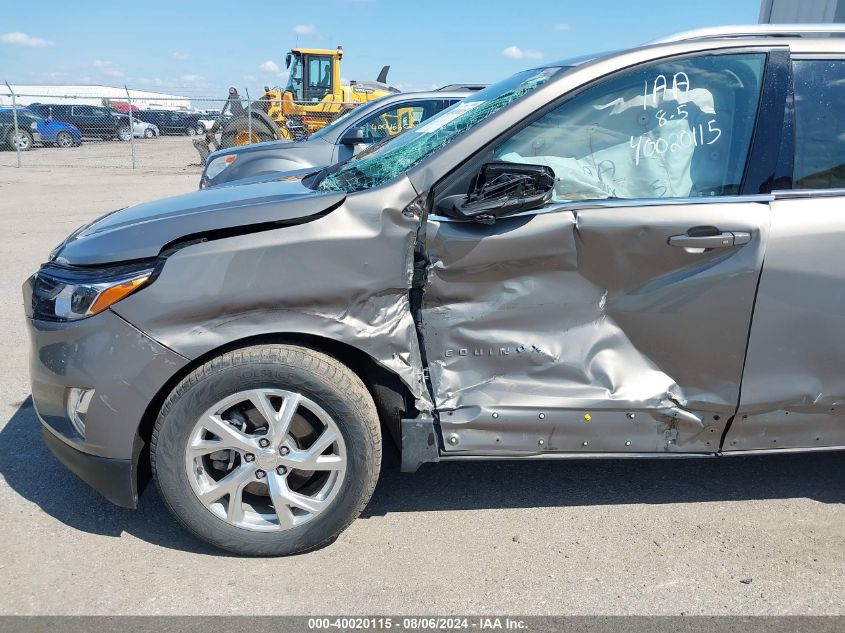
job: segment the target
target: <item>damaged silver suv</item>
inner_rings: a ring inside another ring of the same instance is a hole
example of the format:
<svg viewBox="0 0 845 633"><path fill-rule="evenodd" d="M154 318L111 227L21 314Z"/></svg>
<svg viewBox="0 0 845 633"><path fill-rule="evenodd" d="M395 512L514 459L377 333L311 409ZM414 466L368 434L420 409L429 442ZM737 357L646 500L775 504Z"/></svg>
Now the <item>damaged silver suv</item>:
<svg viewBox="0 0 845 633"><path fill-rule="evenodd" d="M469 97L364 157L326 170L194 193L115 211L70 235L23 287L31 342L32 393L47 443L61 461L114 503L133 508L150 471L167 506L190 531L221 548L249 555L291 554L327 544L357 517L373 492L385 447L399 447L403 470L414 471L421 463L460 459L713 456L845 448L845 248L845 40L840 26L806 26L697 31L629 51L526 70Z"/></svg>

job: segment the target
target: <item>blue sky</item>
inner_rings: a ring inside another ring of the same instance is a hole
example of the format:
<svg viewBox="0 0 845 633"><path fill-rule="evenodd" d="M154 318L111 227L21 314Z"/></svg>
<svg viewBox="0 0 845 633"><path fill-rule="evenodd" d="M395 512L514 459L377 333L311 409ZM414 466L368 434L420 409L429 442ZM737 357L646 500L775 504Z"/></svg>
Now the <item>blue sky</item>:
<svg viewBox="0 0 845 633"><path fill-rule="evenodd" d="M35 2L4 2L0 24L0 79L16 83L90 83L133 87L194 96L225 97L227 86L248 87L253 98L264 84L284 84L284 53L294 45L345 49L342 73L346 79L374 79L383 64L392 65L389 81L404 90L423 89L454 82L493 82L538 62L627 47L676 31L721 24L756 23L761 0L677 0L670 2L655 0L509 0L427 0L407 2L392 0L325 0L270 2L148 0L142 3L39 0Z"/></svg>

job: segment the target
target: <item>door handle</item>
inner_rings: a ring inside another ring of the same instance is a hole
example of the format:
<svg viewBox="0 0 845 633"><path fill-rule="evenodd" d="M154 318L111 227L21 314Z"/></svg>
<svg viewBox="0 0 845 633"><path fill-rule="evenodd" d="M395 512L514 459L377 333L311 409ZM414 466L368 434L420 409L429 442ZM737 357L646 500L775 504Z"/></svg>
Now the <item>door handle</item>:
<svg viewBox="0 0 845 633"><path fill-rule="evenodd" d="M752 236L747 232L723 232L713 235L691 236L687 234L671 236L668 241L669 245L677 247L703 249L723 248L746 244L750 242Z"/></svg>

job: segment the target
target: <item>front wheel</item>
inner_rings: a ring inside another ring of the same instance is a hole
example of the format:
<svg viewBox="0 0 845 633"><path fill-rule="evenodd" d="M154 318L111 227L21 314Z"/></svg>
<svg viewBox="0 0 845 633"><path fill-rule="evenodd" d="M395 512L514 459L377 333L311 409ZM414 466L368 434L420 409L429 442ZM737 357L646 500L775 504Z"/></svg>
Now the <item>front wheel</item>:
<svg viewBox="0 0 845 633"><path fill-rule="evenodd" d="M130 141L132 136L132 132L128 126L119 128L118 132L118 136L119 140L124 141Z"/></svg>
<svg viewBox="0 0 845 633"><path fill-rule="evenodd" d="M74 141L73 137L69 132L65 131L60 131L56 136L56 145L61 148L69 148L74 145Z"/></svg>
<svg viewBox="0 0 845 633"><path fill-rule="evenodd" d="M188 127L186 131L186 134L191 137L197 135L197 128L193 127Z"/></svg>
<svg viewBox="0 0 845 633"><path fill-rule="evenodd" d="M261 345L228 352L206 363L183 379L166 400L158 416L151 443L151 459L155 480L166 504L187 529L212 545L240 554L260 556L293 554L318 547L331 541L358 516L369 499L377 479L381 460L381 438L378 417L371 395L355 373L335 359L309 348L289 345Z"/></svg>
<svg viewBox="0 0 845 633"><path fill-rule="evenodd" d="M144 137L149 139L154 137L154 133L152 129L148 128L144 130Z"/></svg>

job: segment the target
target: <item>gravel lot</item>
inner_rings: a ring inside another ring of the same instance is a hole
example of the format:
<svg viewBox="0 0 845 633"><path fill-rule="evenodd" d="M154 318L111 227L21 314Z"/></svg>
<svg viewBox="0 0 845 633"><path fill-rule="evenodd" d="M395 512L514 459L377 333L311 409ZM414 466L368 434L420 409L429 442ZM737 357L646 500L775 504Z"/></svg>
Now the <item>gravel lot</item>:
<svg viewBox="0 0 845 633"><path fill-rule="evenodd" d="M188 138L165 138L139 143L142 168L132 171L92 143L73 150L39 149L24 155L25 169L14 169L12 152L0 154L0 218L4 227L0 257L0 291L11 303L0 315L4 360L0 367L0 575L0 614L252 614L373 613L664 614L845 614L845 454L702 460L450 464L427 466L415 475L385 472L365 515L329 547L289 559L242 559L218 553L184 533L167 514L153 487L148 488L137 512L114 508L58 464L41 443L29 395L20 285L66 234L100 214L136 202L195 190L199 172Z"/></svg>

